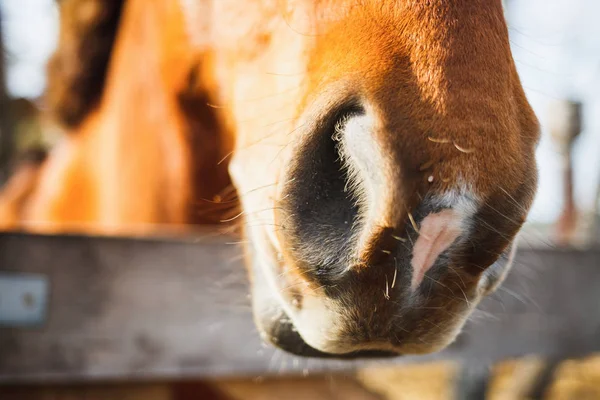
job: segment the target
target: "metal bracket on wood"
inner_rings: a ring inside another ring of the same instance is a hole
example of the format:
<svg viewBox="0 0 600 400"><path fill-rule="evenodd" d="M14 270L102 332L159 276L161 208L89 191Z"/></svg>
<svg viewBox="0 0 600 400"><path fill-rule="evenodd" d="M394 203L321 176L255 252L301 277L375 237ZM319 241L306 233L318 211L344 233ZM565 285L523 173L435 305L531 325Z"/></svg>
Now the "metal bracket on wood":
<svg viewBox="0 0 600 400"><path fill-rule="evenodd" d="M46 316L46 307L48 299L48 284L47 280L44 276L35 274L3 273L0 270L0 326L9 327L27 327L38 326L44 323Z"/></svg>

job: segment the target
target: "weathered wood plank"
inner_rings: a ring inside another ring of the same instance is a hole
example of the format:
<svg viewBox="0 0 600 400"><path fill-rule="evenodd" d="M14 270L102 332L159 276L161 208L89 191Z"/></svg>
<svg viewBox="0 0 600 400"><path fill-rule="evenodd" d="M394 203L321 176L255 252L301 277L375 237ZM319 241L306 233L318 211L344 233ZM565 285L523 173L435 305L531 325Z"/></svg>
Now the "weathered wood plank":
<svg viewBox="0 0 600 400"><path fill-rule="evenodd" d="M293 357L261 344L251 319L245 275L238 246L227 244L235 239L212 236L190 239L136 239L72 236L42 236L18 234L0 234L0 272L41 274L48 279L50 292L46 322L40 327L0 327L0 382L60 381L231 376L310 372L356 368L366 362L319 361ZM475 359L482 363L533 353L555 356L577 356L600 350L600 250L521 250L516 266L500 292L484 302L455 344L445 352L427 357L402 357L385 363L415 362L441 358Z"/></svg>
<svg viewBox="0 0 600 400"><path fill-rule="evenodd" d="M0 387L0 398L4 400L117 400L178 400L172 394L172 390L170 386L165 384L138 384L128 385L84 385L62 386L52 386L48 387L42 386Z"/></svg>

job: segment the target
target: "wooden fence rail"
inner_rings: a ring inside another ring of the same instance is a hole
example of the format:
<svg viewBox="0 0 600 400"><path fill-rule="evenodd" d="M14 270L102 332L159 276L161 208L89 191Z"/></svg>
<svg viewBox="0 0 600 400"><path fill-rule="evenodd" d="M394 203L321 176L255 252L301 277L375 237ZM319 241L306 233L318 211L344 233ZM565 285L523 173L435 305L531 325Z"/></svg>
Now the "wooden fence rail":
<svg viewBox="0 0 600 400"><path fill-rule="evenodd" d="M327 361L294 357L261 343L251 318L245 271L238 246L229 243L236 239L213 235L172 239L142 239L72 236L49 236L6 233L0 235L0 383L22 383L48 381L90 381L95 380L249 376L353 369L375 363L410 363L447 358L484 364L515 356L538 354L553 358L576 357L600 350L600 247L585 250L525 249L519 250L516 266L499 292L483 302L457 341L444 352L424 357L405 357L384 361Z"/></svg>

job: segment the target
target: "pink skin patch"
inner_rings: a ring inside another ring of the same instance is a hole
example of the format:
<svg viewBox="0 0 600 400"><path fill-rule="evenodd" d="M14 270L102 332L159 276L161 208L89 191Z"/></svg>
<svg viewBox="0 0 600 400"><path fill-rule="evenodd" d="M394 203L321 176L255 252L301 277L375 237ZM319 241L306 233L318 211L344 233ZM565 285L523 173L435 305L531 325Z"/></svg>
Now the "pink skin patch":
<svg viewBox="0 0 600 400"><path fill-rule="evenodd" d="M438 213L428 215L422 222L419 231L419 236L413 248L413 256L411 261L413 272L411 283L411 288L414 290L419 287L426 273L433 265L440 254L450 246L461 233L461 227L462 217L456 210L445 210Z"/></svg>

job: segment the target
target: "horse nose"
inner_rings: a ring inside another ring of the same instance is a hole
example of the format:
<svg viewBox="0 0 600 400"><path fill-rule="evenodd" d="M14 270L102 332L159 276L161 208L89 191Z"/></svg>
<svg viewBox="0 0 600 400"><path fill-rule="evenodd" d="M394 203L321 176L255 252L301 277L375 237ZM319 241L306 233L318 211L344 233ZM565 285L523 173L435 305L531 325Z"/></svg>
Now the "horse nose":
<svg viewBox="0 0 600 400"><path fill-rule="evenodd" d="M294 244L282 246L288 249L283 261L286 269L284 275L300 277L282 287L284 294L290 287L298 301L292 303L290 317L291 322L304 342L323 353L342 354L366 350L421 351L414 347L420 328L419 321L435 310L444 309L435 302L445 298L449 309L461 314L477 294L474 290L477 276L468 274L457 260L463 257L463 243L468 242L469 217L460 206L438 208L430 199L407 212L410 216L402 227L383 227L370 233L370 245L361 249L356 238L361 232L360 223L346 224L333 224L354 211L354 203L346 203L346 209L332 207L329 214L304 212L290 215L284 239ZM451 322L427 329L427 335L450 337L460 319ZM290 338L286 336L279 345L285 344ZM310 220L318 215L322 220Z"/></svg>
<svg viewBox="0 0 600 400"><path fill-rule="evenodd" d="M286 178L287 183L282 193L276 212L277 223L284 227L279 233L285 248L291 250L295 258L318 268L336 269L344 269L347 257L353 251L352 247L360 221L361 207L351 186L351 172L343 160L339 144L334 138L338 119L332 119L296 150Z"/></svg>
<svg viewBox="0 0 600 400"><path fill-rule="evenodd" d="M434 266L448 263L451 257L462 251L459 244L469 238L472 219L476 212L475 203L465 200L445 204L437 198L428 198L416 206L405 210L404 217L386 226L370 226L362 218L360 207L345 190L345 183L342 169L337 176L332 172L327 175L327 181L319 182L318 174L313 174L310 189L301 190L297 187L288 193L286 203L281 209L286 214L280 238L284 244L288 258L305 273L316 276L322 284L338 279L346 272L358 269L372 269L383 266L388 275L382 279L390 281L402 280L396 284L415 292L420 286L426 275ZM373 270L372 275L381 275Z"/></svg>

